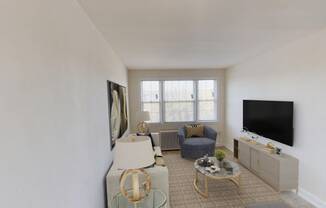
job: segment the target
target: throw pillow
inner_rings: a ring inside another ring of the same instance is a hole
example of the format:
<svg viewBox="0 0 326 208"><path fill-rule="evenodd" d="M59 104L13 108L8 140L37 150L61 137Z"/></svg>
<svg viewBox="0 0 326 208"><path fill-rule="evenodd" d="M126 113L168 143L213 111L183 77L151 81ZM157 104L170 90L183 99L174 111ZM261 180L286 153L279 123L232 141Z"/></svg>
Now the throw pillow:
<svg viewBox="0 0 326 208"><path fill-rule="evenodd" d="M193 124L189 125L185 125L186 132L186 136L187 138L192 137L203 137L204 135L204 125L200 124Z"/></svg>

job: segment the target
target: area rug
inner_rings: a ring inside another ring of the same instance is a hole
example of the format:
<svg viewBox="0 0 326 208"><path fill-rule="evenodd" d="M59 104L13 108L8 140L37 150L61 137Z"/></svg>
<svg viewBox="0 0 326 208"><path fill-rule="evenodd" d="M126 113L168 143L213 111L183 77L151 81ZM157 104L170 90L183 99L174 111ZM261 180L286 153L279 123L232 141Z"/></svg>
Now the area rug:
<svg viewBox="0 0 326 208"><path fill-rule="evenodd" d="M209 180L209 197L206 199L199 195L193 188L193 181L195 173L194 166L193 168L194 161L181 158L179 151L166 151L164 154L165 161L169 170L170 200L171 208L239 208L244 208L248 205L264 202L280 202L282 201L278 192L277 192L259 178L246 169L241 166L241 185L238 187L228 180ZM228 153L227 158L233 160L232 156Z"/></svg>
<svg viewBox="0 0 326 208"><path fill-rule="evenodd" d="M246 206L246 208L292 208L289 205L283 202L269 202L265 203L259 203L251 205Z"/></svg>

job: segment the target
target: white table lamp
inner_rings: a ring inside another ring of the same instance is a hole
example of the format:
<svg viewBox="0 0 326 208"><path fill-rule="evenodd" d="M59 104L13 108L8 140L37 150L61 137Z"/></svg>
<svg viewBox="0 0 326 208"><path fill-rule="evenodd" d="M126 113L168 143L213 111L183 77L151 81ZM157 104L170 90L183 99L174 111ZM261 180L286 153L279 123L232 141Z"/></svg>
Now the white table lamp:
<svg viewBox="0 0 326 208"><path fill-rule="evenodd" d="M136 203L140 201L148 194L151 188L151 181L150 177L143 168L153 165L155 163L154 154L152 147L150 138L146 136L130 136L117 140L115 148L115 158L114 162L116 168L124 170L120 178L120 190L123 195L131 202ZM132 183L132 189L128 191L125 188L125 183L129 175L131 175ZM139 184L139 174L144 174L146 179L145 181L143 191Z"/></svg>
<svg viewBox="0 0 326 208"><path fill-rule="evenodd" d="M150 115L149 111L141 111L137 113L137 117L139 122L137 126L138 133L147 134L149 131L148 125L147 125L146 121L150 121Z"/></svg>

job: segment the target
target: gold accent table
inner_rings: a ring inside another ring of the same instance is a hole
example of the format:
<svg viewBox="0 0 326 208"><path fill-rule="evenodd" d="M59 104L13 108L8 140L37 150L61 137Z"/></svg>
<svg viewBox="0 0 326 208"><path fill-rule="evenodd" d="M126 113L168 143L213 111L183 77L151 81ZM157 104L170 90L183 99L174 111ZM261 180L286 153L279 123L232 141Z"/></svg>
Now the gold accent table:
<svg viewBox="0 0 326 208"><path fill-rule="evenodd" d="M194 164L195 172L195 176L193 184L195 190L201 195L206 198L208 198L208 179L221 180L229 180L234 183L237 187L240 187L240 178L241 172L238 164L232 161L224 159L224 163L225 162L229 163L233 170L232 172L228 171L224 168L221 168L221 170L215 173L211 173L206 170L205 171L205 167L203 167L198 164L198 160L196 160ZM200 174L204 176L204 186L205 190L203 192L198 186L198 175ZM215 162L214 163L215 166L219 167L219 163L215 157L210 157L208 158Z"/></svg>

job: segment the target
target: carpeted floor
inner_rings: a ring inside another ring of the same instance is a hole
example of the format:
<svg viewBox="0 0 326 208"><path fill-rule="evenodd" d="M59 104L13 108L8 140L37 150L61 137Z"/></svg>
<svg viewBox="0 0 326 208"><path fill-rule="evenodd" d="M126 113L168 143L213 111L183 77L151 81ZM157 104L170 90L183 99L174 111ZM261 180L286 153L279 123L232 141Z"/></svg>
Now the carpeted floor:
<svg viewBox="0 0 326 208"><path fill-rule="evenodd" d="M164 158L169 170L170 196L171 208L227 208L244 208L246 205L261 202L281 201L282 200L279 193L274 190L260 179L245 168L241 167L241 184L239 188L231 182L227 180L209 180L209 197L206 199L200 196L193 188L193 181L195 172L193 167L194 161L184 159L180 157L179 151L168 151L164 153ZM226 158L233 159L233 158L229 153Z"/></svg>

